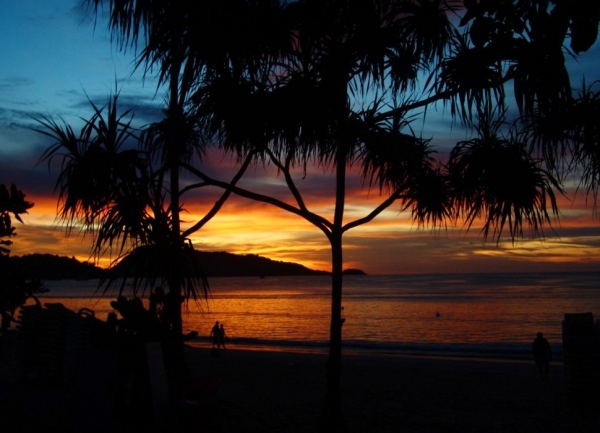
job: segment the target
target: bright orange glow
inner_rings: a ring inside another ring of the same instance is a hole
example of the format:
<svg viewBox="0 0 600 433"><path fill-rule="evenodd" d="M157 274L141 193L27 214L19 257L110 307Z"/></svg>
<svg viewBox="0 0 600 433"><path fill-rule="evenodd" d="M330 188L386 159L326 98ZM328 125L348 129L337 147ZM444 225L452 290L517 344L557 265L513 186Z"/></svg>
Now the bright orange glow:
<svg viewBox="0 0 600 433"><path fill-rule="evenodd" d="M344 236L344 268L360 268L371 274L451 272L520 271L596 270L600 261L600 225L582 196L573 201L560 197L560 220L553 223L554 232L547 226L544 231L547 238L542 240L530 239L527 230L524 239L513 243L506 237L496 244L496 239L490 239L484 243L480 232L482 223L475 223L468 232L463 226L431 229L420 227L411 219L410 210L400 213L401 204L394 204L369 223L346 232ZM257 254L274 260L299 263L312 269L330 270L331 256L327 238L319 229L297 216L275 207L233 196L229 199L218 214L200 230L190 236L195 248L207 251L226 251L238 254ZM34 252L73 256L82 261L90 260L91 235L74 230L70 237L65 237L65 229L56 222L56 197L37 196L28 194L27 199L35 203L29 214L23 216L24 224L15 222L18 235L13 240L12 255L21 255ZM310 210L329 219L333 216L332 196L314 187L322 187L329 191L332 176L318 169L306 176L322 177L323 181L304 186L302 179L298 182ZM364 217L385 198L376 190L357 189L357 185L350 183L346 204L345 223ZM200 198L186 197L183 229L189 227L204 215L217 198L220 191L213 191ZM290 204L295 204L279 178L271 178L265 188L275 188L275 195ZM102 257L99 264L105 267L110 263L111 257ZM260 177L249 181L247 186Z"/></svg>

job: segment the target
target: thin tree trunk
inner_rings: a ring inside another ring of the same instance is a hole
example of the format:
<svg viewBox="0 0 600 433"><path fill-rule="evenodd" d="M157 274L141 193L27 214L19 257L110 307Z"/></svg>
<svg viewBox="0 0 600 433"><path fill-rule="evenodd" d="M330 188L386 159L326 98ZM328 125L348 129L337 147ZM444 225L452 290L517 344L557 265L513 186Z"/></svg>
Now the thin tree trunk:
<svg viewBox="0 0 600 433"><path fill-rule="evenodd" d="M332 236L331 244L332 256L332 289L329 357L326 366L327 387L323 411L321 426L321 432L341 432L345 431L345 425L342 410L341 376L342 366L342 326L344 320L341 315L342 311L342 250L341 233Z"/></svg>
<svg viewBox="0 0 600 433"><path fill-rule="evenodd" d="M170 149L166 149L168 157L167 162L170 172L170 202L172 217L172 245L177 248L181 248L181 233L179 208L180 204L179 196L180 192L180 150L182 146L180 133L176 130L177 124L181 117L181 110L179 98L179 79L181 63L173 60L170 71L169 106L168 115L175 116L176 122L169 122L168 140L166 144ZM186 368L184 356L182 312L183 304L179 302L182 296L181 275L171 274L169 280L169 288L172 297L170 301L176 304L172 306L174 314L170 340L167 349L171 362L169 374L173 393L178 395L186 376Z"/></svg>
<svg viewBox="0 0 600 433"><path fill-rule="evenodd" d="M337 154L336 179L336 199L333 229L329 239L331 244L332 262L332 290L330 336L329 357L326 365L327 387L321 423L321 433L330 432L336 433L345 431L345 424L342 409L341 374L342 368L342 327L344 320L342 316L343 257L342 242L342 230L345 195L346 152L341 147Z"/></svg>

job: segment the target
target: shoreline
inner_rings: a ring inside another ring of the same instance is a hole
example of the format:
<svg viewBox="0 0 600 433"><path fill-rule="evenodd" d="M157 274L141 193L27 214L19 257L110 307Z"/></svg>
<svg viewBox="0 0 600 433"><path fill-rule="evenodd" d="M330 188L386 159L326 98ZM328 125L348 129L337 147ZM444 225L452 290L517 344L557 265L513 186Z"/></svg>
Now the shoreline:
<svg viewBox="0 0 600 433"><path fill-rule="evenodd" d="M419 357L493 360L500 360L526 362L532 361L531 344L527 343L475 343L471 344L453 343L383 343L343 341L343 354L352 355L412 356ZM228 341L228 346L240 350L275 352L285 352L315 354L328 354L329 342L291 341L273 341L254 339L230 339ZM202 349L211 346L212 340L208 337L196 337L186 342L190 347ZM563 364L562 342L556 342L552 345L553 353L553 362Z"/></svg>

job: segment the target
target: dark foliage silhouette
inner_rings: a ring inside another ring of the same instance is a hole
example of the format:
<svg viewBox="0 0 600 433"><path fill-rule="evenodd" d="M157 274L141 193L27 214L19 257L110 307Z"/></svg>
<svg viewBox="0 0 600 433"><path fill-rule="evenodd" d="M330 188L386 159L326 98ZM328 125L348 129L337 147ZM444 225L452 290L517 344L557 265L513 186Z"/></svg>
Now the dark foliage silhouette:
<svg viewBox="0 0 600 433"><path fill-rule="evenodd" d="M11 237L16 235L16 230L14 226L13 228L11 214L18 222L22 222L21 214L26 214L29 208L33 207L33 203L29 202L25 200L25 194L13 184L8 189L5 184L0 184L0 255L8 255L10 250L6 247L12 245Z"/></svg>
<svg viewBox="0 0 600 433"><path fill-rule="evenodd" d="M481 222L483 238L501 239L506 230L512 240L524 236L527 228L535 237L558 216L557 197L567 174L583 168L582 186L595 194L598 183L597 137L592 113L597 104L594 90L573 91L564 58L587 50L597 39L600 10L596 1L458 0L301 0L293 2L270 0L238 0L206 2L189 7L178 1L137 1L109 1L109 26L119 48L140 47L137 66L159 73L160 83L168 89L164 122L153 126L149 142L169 178L170 201L164 251L180 252L190 231L180 232L180 172L184 172L200 185L223 188L223 196L206 218L212 217L231 193L266 203L300 216L323 232L331 245L332 301L326 395L322 421L322 431L344 431L341 401L343 234L370 221L394 204L411 213L418 225L440 228L463 222L468 229ZM449 155L436 154L430 139L415 134L413 124L440 107L448 110L454 124L461 124L471 137L458 143ZM300 181L314 164L334 174L335 188L331 198L332 215L321 215L311 211L301 192ZM289 201L236 186L237 182L250 162L274 165L289 189ZM202 171L202 154L193 150L201 137L242 162L234 182L214 178ZM347 179L358 171L366 187L380 190L381 202L361 217L347 221ZM121 226L136 234L139 211L136 218ZM103 1L88 0L98 17ZM173 288L181 287L176 275L168 284ZM189 230L198 230L205 218Z"/></svg>
<svg viewBox="0 0 600 433"><path fill-rule="evenodd" d="M9 258L10 251L7 247L12 244L11 237L16 236L16 230L12 223L11 214L18 222L23 222L21 216L35 205L25 200L25 194L13 184L8 189L5 184L0 184L0 302L1 330L3 334L15 320L15 311L28 300L36 295L47 291L39 278L32 277L23 267L13 265Z"/></svg>

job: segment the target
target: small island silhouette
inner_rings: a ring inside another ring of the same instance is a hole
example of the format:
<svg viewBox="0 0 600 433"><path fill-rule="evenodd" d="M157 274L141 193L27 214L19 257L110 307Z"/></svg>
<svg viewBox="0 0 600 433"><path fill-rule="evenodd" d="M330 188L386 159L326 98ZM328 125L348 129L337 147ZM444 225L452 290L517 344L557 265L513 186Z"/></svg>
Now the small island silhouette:
<svg viewBox="0 0 600 433"><path fill-rule="evenodd" d="M292 276L331 275L328 271L313 270L297 263L278 261L273 260L253 254L241 255L224 252L215 252L197 251L205 273L207 277L254 277ZM34 253L21 256L10 256L11 266L24 272L30 276L45 280L82 279L95 279L102 278L107 271L88 262L82 262L73 257ZM363 270L352 268L344 270L344 275L367 275Z"/></svg>

